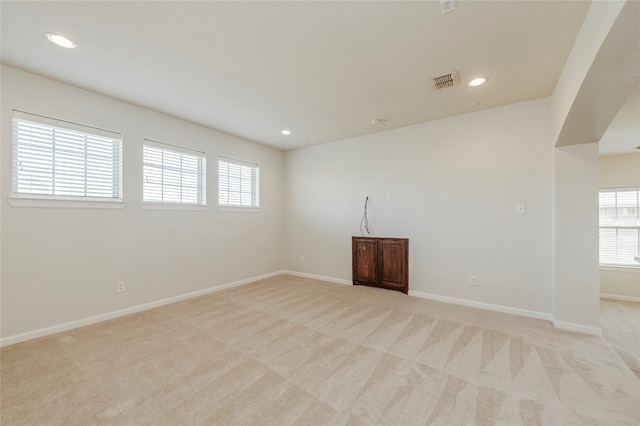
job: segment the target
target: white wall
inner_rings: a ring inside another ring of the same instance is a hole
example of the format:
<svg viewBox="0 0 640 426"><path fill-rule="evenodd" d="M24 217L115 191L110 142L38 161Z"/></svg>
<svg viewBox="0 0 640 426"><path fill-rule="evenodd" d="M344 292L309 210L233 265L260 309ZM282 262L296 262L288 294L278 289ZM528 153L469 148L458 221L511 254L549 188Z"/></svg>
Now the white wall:
<svg viewBox="0 0 640 426"><path fill-rule="evenodd" d="M617 188L640 187L640 152L637 153L601 156L599 159L600 177L600 188Z"/></svg>
<svg viewBox="0 0 640 426"><path fill-rule="evenodd" d="M615 188L640 187L640 153L632 154L601 156L599 162L600 170L600 188ZM600 293L607 297L613 297L628 300L633 300L640 301L640 271L627 268L600 267Z"/></svg>
<svg viewBox="0 0 640 426"><path fill-rule="evenodd" d="M374 236L405 237L410 238L409 285L411 291L512 307L535 312L550 313L552 308L552 217L553 151L549 144L549 99L545 98L331 143L289 151L285 155L285 267L290 270L345 280L351 280L351 235L358 235L365 197L370 196L369 219ZM515 204L526 202L526 214L516 215ZM478 276L478 287L468 285L470 274ZM387 193L392 194L392 202L384 201ZM305 255L305 263L298 262L301 255Z"/></svg>
<svg viewBox="0 0 640 426"><path fill-rule="evenodd" d="M590 145L567 150L549 147L559 134L590 67L624 2L593 2L552 97L288 152L281 152L135 106L2 66L1 198L1 337L10 336L277 271L285 264L286 269L348 281L351 277L350 236L357 235L365 196L371 197L370 222L375 235L410 237L410 289L420 292L552 315L565 325L583 324L590 333L596 326L597 311L592 294L598 294L593 240L595 209L581 218L579 230L570 228L571 204L557 205L558 195L572 192L572 169L585 179L576 186L576 206L590 207L597 189L597 156ZM11 111L15 108L122 132L125 138L125 210L88 210L17 208L9 206L11 162ZM148 211L140 208L142 179L140 169L142 137L205 150L209 160L208 200L212 206L208 212ZM215 208L215 160L219 153L261 163L261 214L220 214ZM127 282L125 294L114 293L115 281ZM526 202L527 214L515 215L515 203ZM572 251L584 234L588 237L584 250ZM470 273L478 276L478 287L467 285ZM578 288L573 284L583 276L587 280Z"/></svg>
<svg viewBox="0 0 640 426"><path fill-rule="evenodd" d="M595 332L599 331L598 220L598 143L592 143L555 148L554 153L555 178L554 183L555 200L554 205L554 263L554 324L563 328Z"/></svg>
<svg viewBox="0 0 640 426"><path fill-rule="evenodd" d="M2 209L1 334L3 338L216 286L280 271L282 267L282 186L283 152L126 103L2 65L1 199ZM63 119L123 133L124 197L127 206L122 210L23 208L12 207L6 202L11 193L11 124L12 108ZM209 211L151 211L142 209L142 143L143 137L204 151L207 155L208 171L207 194ZM224 213L217 210L217 158L220 154L259 163L261 168L261 213ZM116 281L126 281L126 292L121 294L115 292Z"/></svg>
<svg viewBox="0 0 640 426"><path fill-rule="evenodd" d="M598 241L597 236L598 216L597 211L598 169L597 143L601 136L600 129L606 129L616 110L636 87L629 88L629 94L621 93L620 87L636 80L637 75L630 75L614 90L603 90L606 79L598 78L607 69L623 70L636 69L632 66L621 66L620 50L626 41L635 42L635 32L628 27L637 21L636 3L627 1L606 2L592 2L551 97L551 142L554 147L574 145L575 149L556 148L554 154L554 191L555 195L553 233L553 308L554 324L559 327L596 334L600 333L599 322L599 296ZM621 58L633 65L633 56Z"/></svg>

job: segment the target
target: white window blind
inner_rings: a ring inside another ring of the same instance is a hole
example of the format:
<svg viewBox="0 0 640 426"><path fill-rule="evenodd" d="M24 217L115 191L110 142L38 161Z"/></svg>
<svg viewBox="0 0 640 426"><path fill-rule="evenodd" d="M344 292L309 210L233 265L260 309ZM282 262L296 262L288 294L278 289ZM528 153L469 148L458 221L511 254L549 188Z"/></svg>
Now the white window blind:
<svg viewBox="0 0 640 426"><path fill-rule="evenodd" d="M219 186L219 206L245 207L259 207L259 165L224 157L219 157Z"/></svg>
<svg viewBox="0 0 640 426"><path fill-rule="evenodd" d="M206 158L203 152L195 151L184 148L152 141L145 139L143 150L143 200L147 202L206 205Z"/></svg>
<svg viewBox="0 0 640 426"><path fill-rule="evenodd" d="M64 199L118 201L122 201L122 174L121 135L108 131L45 117L13 111L13 154L12 191L15 196L32 196L49 199Z"/></svg>
<svg viewBox="0 0 640 426"><path fill-rule="evenodd" d="M624 190L602 190L599 195L600 225L599 231L600 237L600 264L623 266L640 266L640 209L640 189L626 189Z"/></svg>

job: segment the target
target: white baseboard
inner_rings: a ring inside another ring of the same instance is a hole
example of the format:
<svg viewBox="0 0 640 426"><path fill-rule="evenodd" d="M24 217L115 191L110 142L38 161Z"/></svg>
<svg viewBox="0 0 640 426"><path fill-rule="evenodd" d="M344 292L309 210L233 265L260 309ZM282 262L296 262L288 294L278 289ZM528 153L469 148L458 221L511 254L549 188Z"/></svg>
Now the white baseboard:
<svg viewBox="0 0 640 426"><path fill-rule="evenodd" d="M410 290L407 295L411 296L431 300L471 307L521 316L549 321L553 321L553 314L527 310L500 305L489 304L487 303L432 294ZM282 272L289 275L348 285L352 285L352 281L341 279L300 272L286 270Z"/></svg>
<svg viewBox="0 0 640 426"><path fill-rule="evenodd" d="M439 295L415 291L410 290L408 294L415 297L442 302L471 307L492 311L510 314L543 320L552 321L553 317L551 314L537 311L526 310L502 305L491 304L482 302Z"/></svg>
<svg viewBox="0 0 640 426"><path fill-rule="evenodd" d="M602 335L602 330L598 327L587 326L585 325L555 320L552 314L536 311L527 310L500 305L491 304L487 303L431 294L413 291L409 291L409 295L422 298L449 303L482 309L521 316L549 321L553 324L553 326L559 329L586 334L595 335Z"/></svg>
<svg viewBox="0 0 640 426"><path fill-rule="evenodd" d="M601 293L599 298L606 299L635 302L640 303L640 297L624 296L611 294L607 294Z"/></svg>
<svg viewBox="0 0 640 426"><path fill-rule="evenodd" d="M296 271L286 270L281 272L284 274L306 278L315 279L321 281L342 284L347 285L351 285L354 283L350 280L347 280L330 277L313 274L298 272Z"/></svg>
<svg viewBox="0 0 640 426"><path fill-rule="evenodd" d="M551 313L521 309L507 306L445 296L410 290L407 295L411 296L431 300L498 312L547 321L551 322L553 326L559 329L593 335L602 335L602 331L599 327L595 327L555 320ZM289 275L348 285L352 285L352 281L341 279L300 272L286 270L282 272Z"/></svg>
<svg viewBox="0 0 640 426"><path fill-rule="evenodd" d="M164 299L130 307L89 317L39 329L7 337L0 339L0 347L7 346L41 337L77 328L139 312L181 301L230 288L250 283L280 275L286 272L284 270L237 281Z"/></svg>
<svg viewBox="0 0 640 426"><path fill-rule="evenodd" d="M564 330L586 334L601 336L602 332L601 328L574 323L555 320L552 321L554 327Z"/></svg>
<svg viewBox="0 0 640 426"><path fill-rule="evenodd" d="M347 285L352 285L352 281L319 275L288 270L283 270L233 282L164 299L93 316L6 337L0 339L0 347L8 346L14 344L61 332L139 312L238 286L285 274L294 276ZM601 336L602 332L600 328L554 320L552 314L528 310L445 296L409 290L409 296L459 305L550 321L559 329ZM635 298L601 294L601 298L607 298L640 302L640 298Z"/></svg>

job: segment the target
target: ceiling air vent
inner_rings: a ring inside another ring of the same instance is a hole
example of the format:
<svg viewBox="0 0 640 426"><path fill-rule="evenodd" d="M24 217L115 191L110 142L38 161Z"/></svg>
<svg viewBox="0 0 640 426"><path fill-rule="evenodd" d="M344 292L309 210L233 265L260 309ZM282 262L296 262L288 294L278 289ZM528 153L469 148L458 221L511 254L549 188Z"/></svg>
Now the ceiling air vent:
<svg viewBox="0 0 640 426"><path fill-rule="evenodd" d="M456 85L458 81L456 72L452 72L441 76L433 78L434 84L434 89L437 90L449 87Z"/></svg>
<svg viewBox="0 0 640 426"><path fill-rule="evenodd" d="M455 0L440 0L440 5L442 14L445 14L450 12L454 10L456 6L455 4Z"/></svg>

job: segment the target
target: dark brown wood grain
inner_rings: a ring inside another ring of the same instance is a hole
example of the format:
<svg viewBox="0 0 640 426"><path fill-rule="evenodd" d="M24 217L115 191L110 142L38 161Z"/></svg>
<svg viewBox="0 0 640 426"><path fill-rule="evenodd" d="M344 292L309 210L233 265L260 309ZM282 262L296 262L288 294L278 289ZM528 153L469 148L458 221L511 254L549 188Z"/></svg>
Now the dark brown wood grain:
<svg viewBox="0 0 640 426"><path fill-rule="evenodd" d="M352 241L352 264L353 268L352 277L353 285L365 285L397 290L408 294L408 238L389 238L357 237L353 236Z"/></svg>

